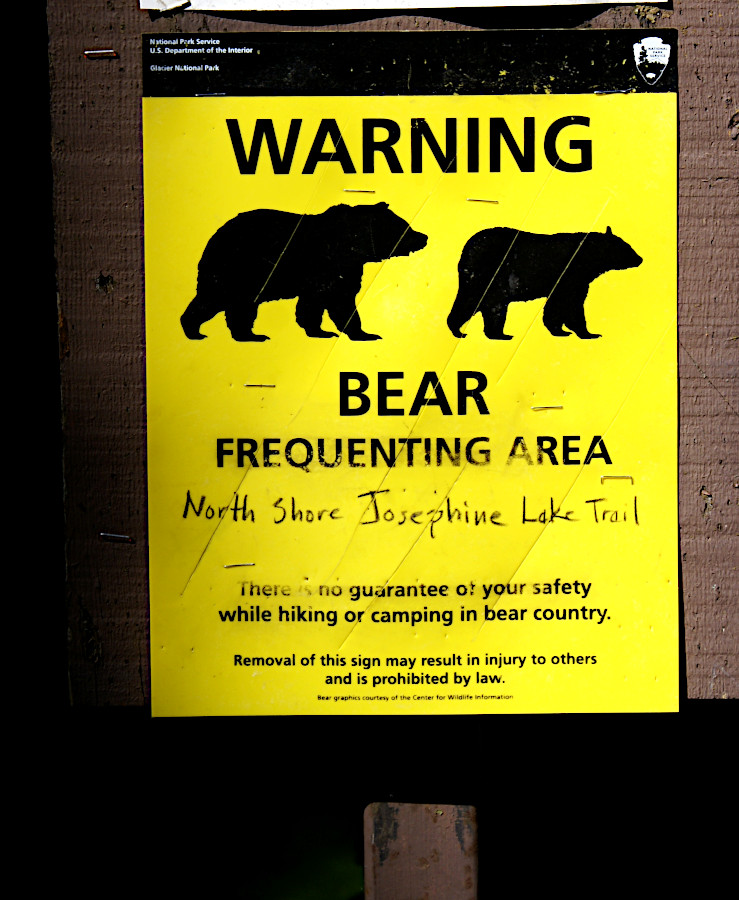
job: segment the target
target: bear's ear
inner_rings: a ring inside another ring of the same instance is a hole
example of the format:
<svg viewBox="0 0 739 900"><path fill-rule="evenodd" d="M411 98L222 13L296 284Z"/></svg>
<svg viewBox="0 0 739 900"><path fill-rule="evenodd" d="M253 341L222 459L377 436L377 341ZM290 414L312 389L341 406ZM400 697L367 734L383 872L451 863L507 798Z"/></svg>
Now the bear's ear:
<svg viewBox="0 0 739 900"><path fill-rule="evenodd" d="M611 235L612 233L611 227L609 226L608 226L605 233L607 235Z"/></svg>
<svg viewBox="0 0 739 900"><path fill-rule="evenodd" d="M376 204L375 205L376 208L389 209L389 204L383 201Z"/></svg>

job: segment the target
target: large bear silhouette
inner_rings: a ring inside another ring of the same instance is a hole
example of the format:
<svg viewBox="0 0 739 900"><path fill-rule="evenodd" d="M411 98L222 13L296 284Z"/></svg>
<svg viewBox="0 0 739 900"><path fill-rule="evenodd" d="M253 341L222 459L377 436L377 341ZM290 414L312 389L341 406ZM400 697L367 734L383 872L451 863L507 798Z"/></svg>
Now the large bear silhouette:
<svg viewBox="0 0 739 900"><path fill-rule="evenodd" d="M547 297L543 312L543 323L553 336L568 336L572 331L583 340L602 336L590 332L586 325L584 305L591 281L608 271L640 266L642 259L627 243L612 233L610 227L603 233L534 234L503 227L482 230L469 239L463 250L459 264L459 290L447 320L448 327L456 337L466 337L459 330L478 311L482 314L485 337L498 340L510 340L511 336L503 333L509 303Z"/></svg>
<svg viewBox="0 0 739 900"><path fill-rule="evenodd" d="M180 319L186 337L195 340L205 338L199 327L223 310L232 336L236 341L265 341L267 336L252 333L259 305L264 302L297 297L296 320L308 336L324 338L338 335L321 327L325 310L338 330L355 341L379 339L379 335L366 333L362 327L355 300L360 289L365 263L383 261L393 257L406 256L425 247L428 236L414 231L383 202L369 206L336 205L319 214L305 215L270 209L259 209L241 213L218 229L207 243L198 267L197 293Z"/></svg>

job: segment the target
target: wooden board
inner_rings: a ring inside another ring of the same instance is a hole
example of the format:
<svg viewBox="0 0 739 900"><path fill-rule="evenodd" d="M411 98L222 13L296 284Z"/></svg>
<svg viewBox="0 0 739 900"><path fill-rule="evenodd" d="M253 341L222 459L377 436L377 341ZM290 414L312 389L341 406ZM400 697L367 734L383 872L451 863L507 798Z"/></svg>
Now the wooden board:
<svg viewBox="0 0 739 900"><path fill-rule="evenodd" d="M416 15L359 19L357 14L301 16L222 17L183 12L153 18L128 0L81 0L48 5L53 189L63 425L68 703L79 709L125 708L147 710L149 702L146 488L140 117L142 32L158 33L310 29L395 31L513 27L674 27L680 31L680 292L679 296L680 386L680 552L684 601L685 700L737 698L738 522L736 285L739 281L737 177L739 118L736 98L739 13L735 0L693 3L677 0L672 7L626 7L528 11L444 10L437 16ZM113 56L85 57L89 49L114 50Z"/></svg>

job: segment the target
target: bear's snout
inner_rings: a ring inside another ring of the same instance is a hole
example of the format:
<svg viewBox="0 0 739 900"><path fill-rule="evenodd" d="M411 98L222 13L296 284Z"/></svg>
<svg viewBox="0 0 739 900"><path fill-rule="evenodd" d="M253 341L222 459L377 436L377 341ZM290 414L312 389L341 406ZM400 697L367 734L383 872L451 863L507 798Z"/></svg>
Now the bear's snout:
<svg viewBox="0 0 739 900"><path fill-rule="evenodd" d="M622 260L620 266L616 265L613 267L624 269L635 268L641 265L644 259L631 248L626 245L628 248L628 252Z"/></svg>
<svg viewBox="0 0 739 900"><path fill-rule="evenodd" d="M398 247L396 251L399 255L407 255L416 252L425 248L428 242L428 236L422 233L409 229L400 240Z"/></svg>

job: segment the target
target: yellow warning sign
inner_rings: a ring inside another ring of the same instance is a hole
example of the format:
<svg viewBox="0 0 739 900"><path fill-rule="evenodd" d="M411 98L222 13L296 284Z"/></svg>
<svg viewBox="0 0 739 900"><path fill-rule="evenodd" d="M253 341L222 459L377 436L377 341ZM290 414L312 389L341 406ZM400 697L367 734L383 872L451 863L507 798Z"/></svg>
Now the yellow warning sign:
<svg viewBox="0 0 739 900"><path fill-rule="evenodd" d="M674 93L532 93L512 95L151 96L144 99L145 234L152 685L154 715L415 714L666 711L677 708L676 98Z"/></svg>

